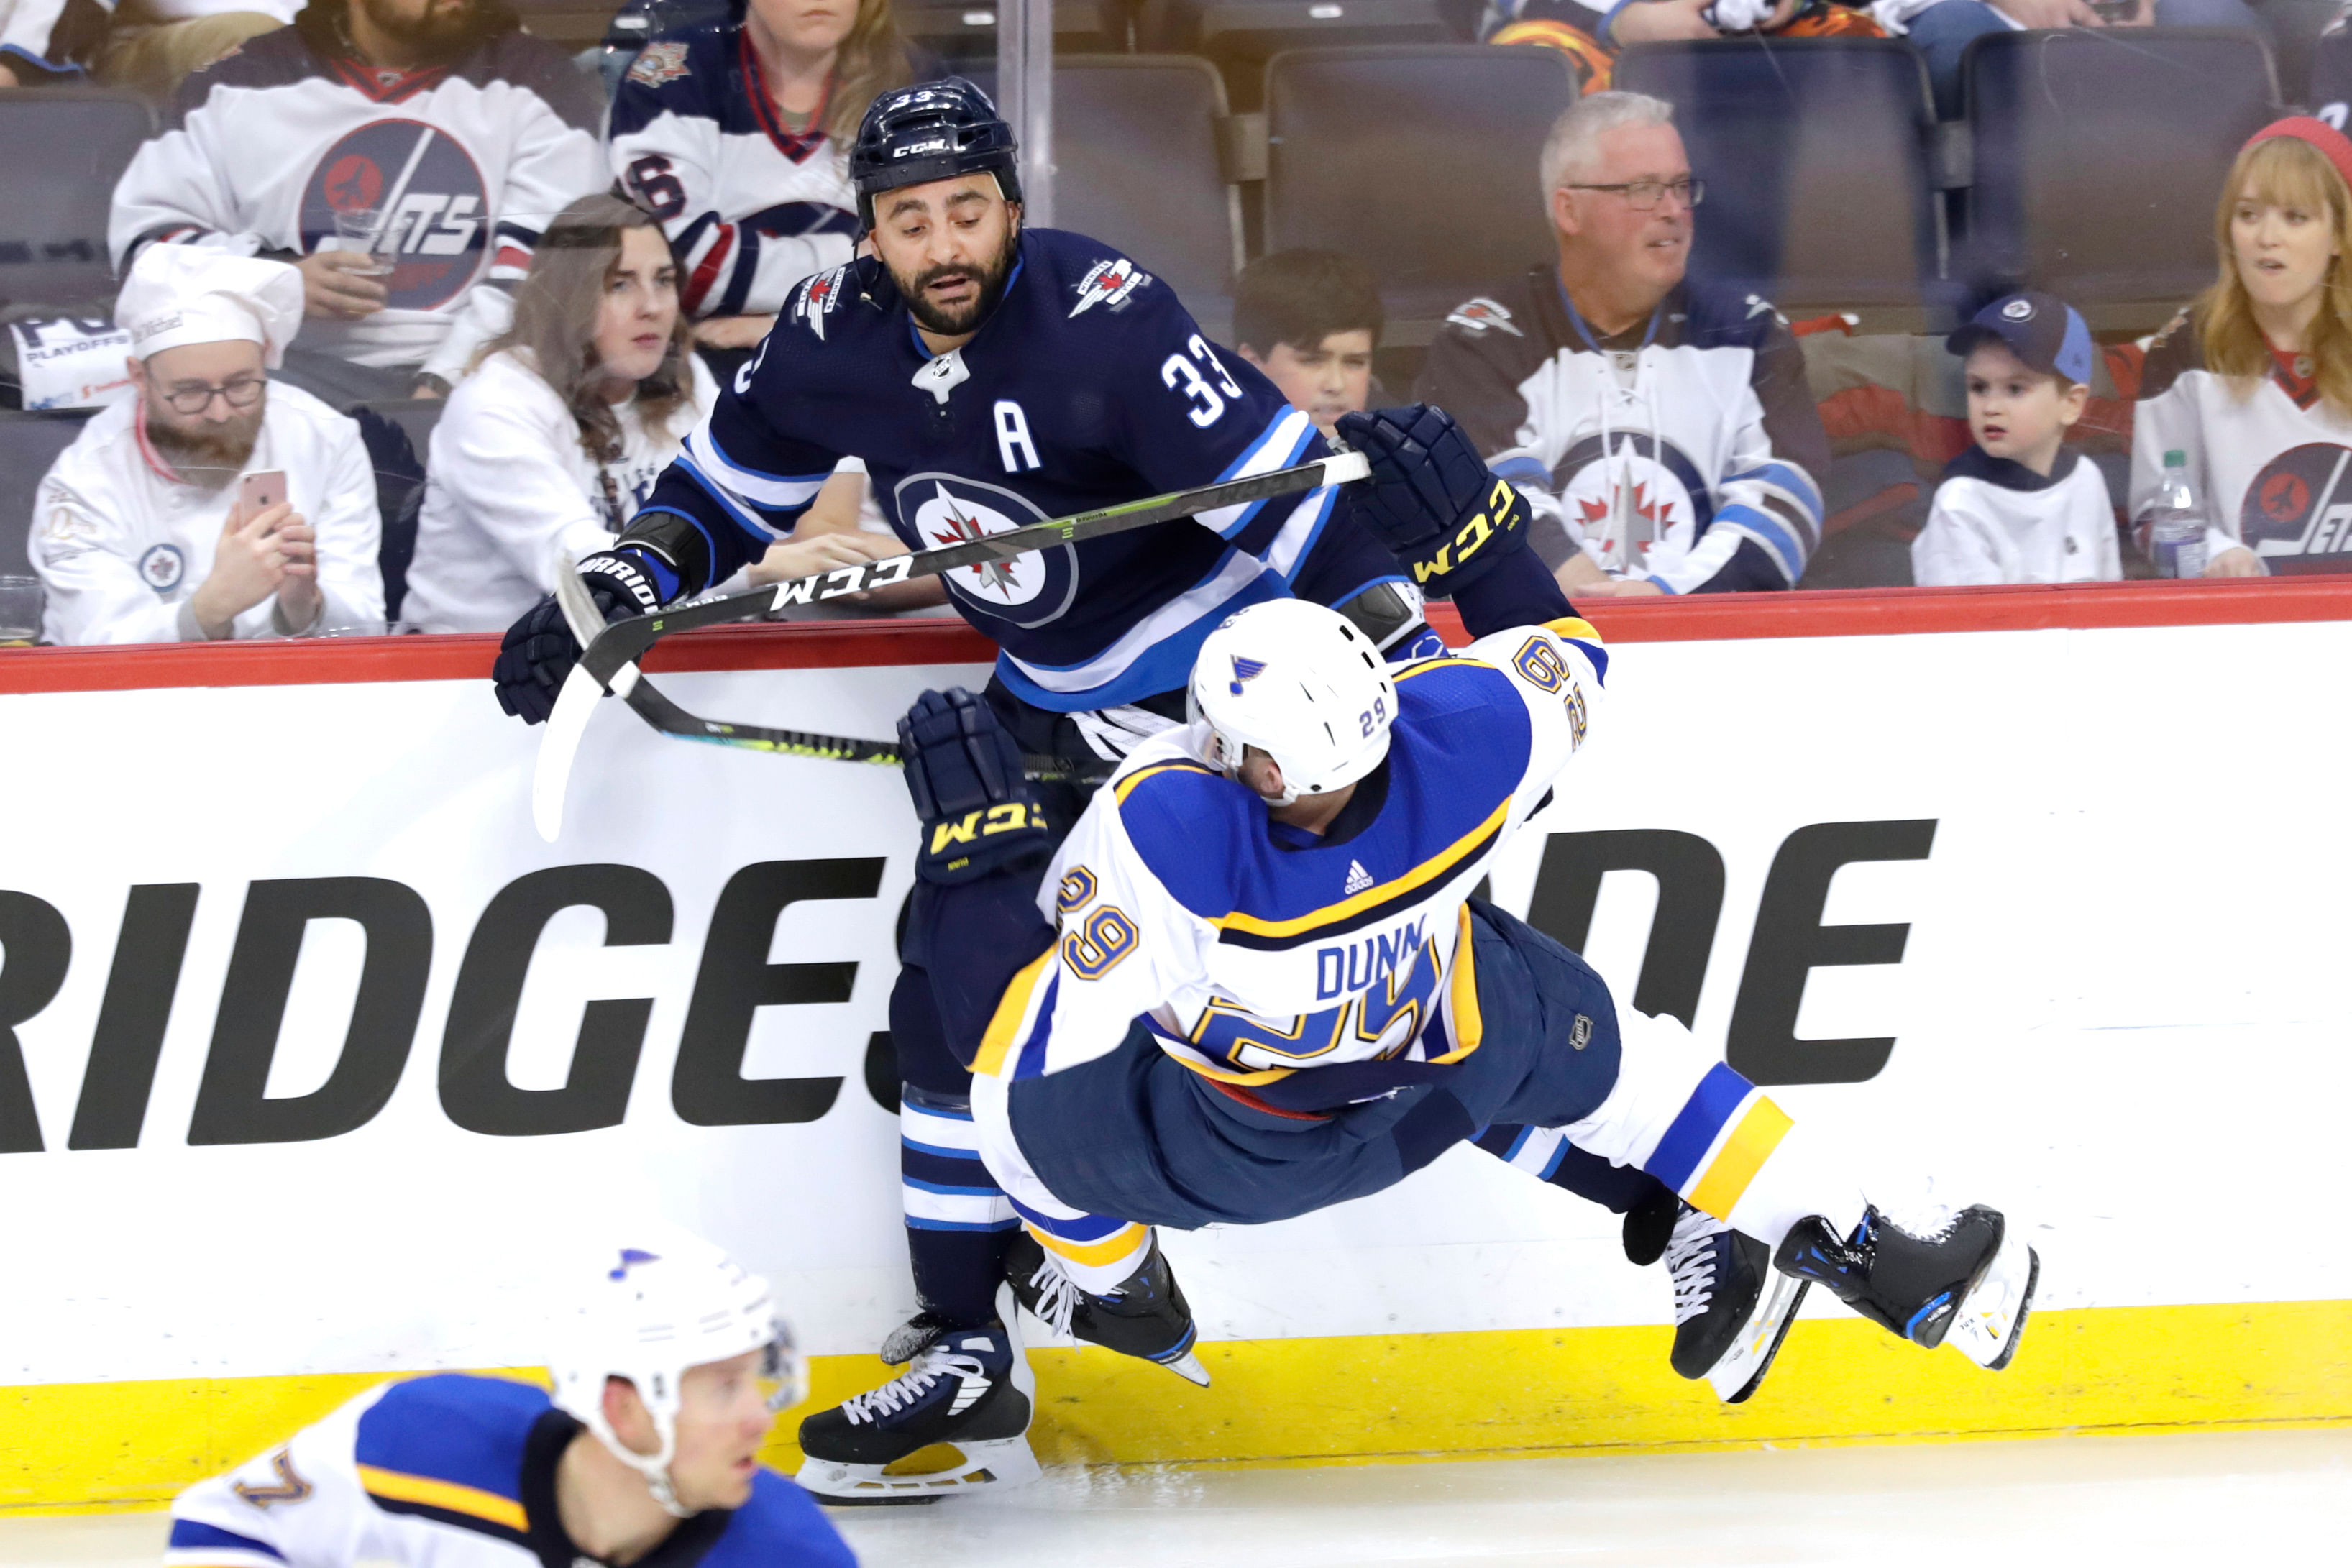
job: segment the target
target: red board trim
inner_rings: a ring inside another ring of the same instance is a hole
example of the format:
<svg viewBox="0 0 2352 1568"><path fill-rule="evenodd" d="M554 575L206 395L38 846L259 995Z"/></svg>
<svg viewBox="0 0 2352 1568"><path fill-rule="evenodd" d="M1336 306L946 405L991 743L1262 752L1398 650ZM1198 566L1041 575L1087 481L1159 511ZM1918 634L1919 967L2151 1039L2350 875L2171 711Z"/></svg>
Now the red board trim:
<svg viewBox="0 0 2352 1568"><path fill-rule="evenodd" d="M2352 578L2291 577L2172 583L2122 583L1902 591L1839 591L1590 601L1579 607L1612 643L1639 643L2352 621ZM488 679L499 639L483 635L0 650L0 694ZM719 628L683 635L658 645L647 663L651 673L986 663L993 657L993 644L959 621L927 619ZM1462 631L1449 607L1440 606L1432 618L1453 641Z"/></svg>

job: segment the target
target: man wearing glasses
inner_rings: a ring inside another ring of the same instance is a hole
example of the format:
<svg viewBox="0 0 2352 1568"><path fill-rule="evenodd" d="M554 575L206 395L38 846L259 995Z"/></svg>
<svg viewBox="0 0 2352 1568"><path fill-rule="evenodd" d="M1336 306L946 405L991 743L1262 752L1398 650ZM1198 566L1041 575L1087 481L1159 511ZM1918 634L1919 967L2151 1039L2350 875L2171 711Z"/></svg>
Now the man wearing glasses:
<svg viewBox="0 0 2352 1568"><path fill-rule="evenodd" d="M1541 154L1541 184L1559 253L1507 285L1457 307L1433 343L1416 396L1454 413L1496 472L1522 489L1537 517L1529 539L1574 597L1791 588L1819 541L1829 454L1799 349L1782 319L1765 298L1685 277L1696 211L1705 195L1664 100L1613 90L1583 97L1556 120Z"/></svg>
<svg viewBox="0 0 2352 1568"><path fill-rule="evenodd" d="M137 257L117 301L116 320L131 334L133 397L100 412L50 469L38 490L28 549L46 592L45 640L54 643L129 643L284 636L383 620L378 555L381 528L373 472L357 424L306 392L268 380L302 319L301 275L285 264L179 246L152 246Z"/></svg>

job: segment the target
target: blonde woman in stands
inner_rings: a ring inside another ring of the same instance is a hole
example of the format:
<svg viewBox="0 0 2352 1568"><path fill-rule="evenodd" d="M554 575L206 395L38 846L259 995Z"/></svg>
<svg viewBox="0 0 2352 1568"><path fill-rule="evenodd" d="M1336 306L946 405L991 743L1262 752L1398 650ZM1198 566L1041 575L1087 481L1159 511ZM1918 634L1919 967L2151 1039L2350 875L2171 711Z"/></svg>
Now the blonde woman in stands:
<svg viewBox="0 0 2352 1568"><path fill-rule="evenodd" d="M547 229L517 298L512 328L488 345L476 371L457 386L431 436L427 486L403 617L434 631L500 631L551 591L551 553L557 543L573 559L610 547L717 394L709 375L691 351L668 243L652 218L618 198L598 194L572 201ZM775 576L796 575L904 550L898 543L851 533L819 536L776 547L760 567Z"/></svg>
<svg viewBox="0 0 2352 1568"><path fill-rule="evenodd" d="M2137 517L2157 494L2168 452L2185 455L2190 484L2208 509L2206 577L2352 570L2352 141L2317 119L2294 116L2264 128L2240 151L2222 192L2215 222L2221 277L2149 346L2136 408L2130 508Z"/></svg>

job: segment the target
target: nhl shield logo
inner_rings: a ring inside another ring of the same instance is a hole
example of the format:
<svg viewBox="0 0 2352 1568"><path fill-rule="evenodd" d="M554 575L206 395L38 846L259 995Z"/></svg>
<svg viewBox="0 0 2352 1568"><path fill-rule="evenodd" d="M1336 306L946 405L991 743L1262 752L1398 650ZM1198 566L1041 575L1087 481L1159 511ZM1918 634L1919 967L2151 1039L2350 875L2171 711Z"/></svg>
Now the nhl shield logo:
<svg viewBox="0 0 2352 1568"><path fill-rule="evenodd" d="M160 594L167 595L179 586L185 574L186 560L184 551L175 544L163 543L150 547L138 559L138 571L142 580Z"/></svg>
<svg viewBox="0 0 2352 1568"><path fill-rule="evenodd" d="M314 166L302 198L300 230L304 252L314 253L336 235L336 214L373 209L383 215L373 248L391 261L394 270L383 279L389 309L436 310L471 285L483 259L491 215L486 183L473 158L458 141L434 126L414 120L386 119L358 127L330 146Z"/></svg>
<svg viewBox="0 0 2352 1568"><path fill-rule="evenodd" d="M978 538L1046 520L1045 515L1024 497L1003 487L935 472L910 476L898 485L893 497L900 521L919 537L919 548L929 549ZM1001 560L978 563L942 574L942 580L963 605L978 613L1027 629L1059 619L1075 597L1076 569L1075 548L1064 545Z"/></svg>

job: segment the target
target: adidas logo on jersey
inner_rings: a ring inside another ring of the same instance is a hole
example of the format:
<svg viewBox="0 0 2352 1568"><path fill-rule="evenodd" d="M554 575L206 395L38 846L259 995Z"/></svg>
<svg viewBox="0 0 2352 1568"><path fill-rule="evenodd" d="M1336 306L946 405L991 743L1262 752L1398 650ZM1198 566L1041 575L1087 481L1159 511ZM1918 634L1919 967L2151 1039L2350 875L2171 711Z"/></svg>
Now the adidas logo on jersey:
<svg viewBox="0 0 2352 1568"><path fill-rule="evenodd" d="M1374 885L1374 880L1359 861L1351 860L1343 888L1344 894L1352 895Z"/></svg>

